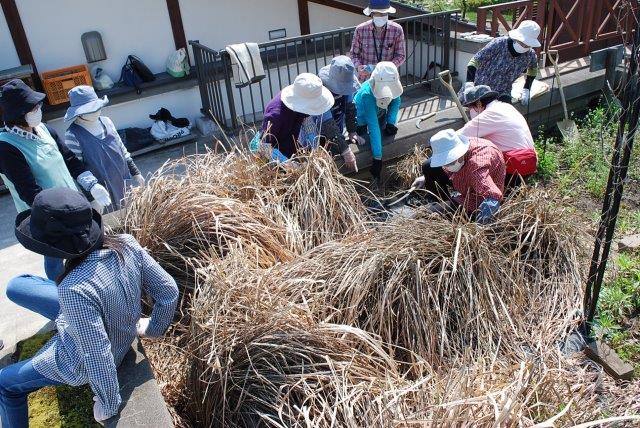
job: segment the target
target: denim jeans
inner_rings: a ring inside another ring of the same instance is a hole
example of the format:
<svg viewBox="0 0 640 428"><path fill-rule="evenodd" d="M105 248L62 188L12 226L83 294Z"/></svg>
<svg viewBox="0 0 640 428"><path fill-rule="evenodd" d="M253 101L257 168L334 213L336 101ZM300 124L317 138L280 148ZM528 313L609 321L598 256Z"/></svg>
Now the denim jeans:
<svg viewBox="0 0 640 428"><path fill-rule="evenodd" d="M64 267L64 260L62 259L44 256L44 267L47 278L55 282L59 276L63 273Z"/></svg>
<svg viewBox="0 0 640 428"><path fill-rule="evenodd" d="M28 394L45 386L61 384L41 375L34 369L30 359L0 369L0 419L3 428L19 428L28 427L28 409L27 398ZM12 279L8 284L6 293L8 298L15 303L42 315L51 320L56 318L60 309L59 304L56 284L52 281L34 276L25 275Z"/></svg>

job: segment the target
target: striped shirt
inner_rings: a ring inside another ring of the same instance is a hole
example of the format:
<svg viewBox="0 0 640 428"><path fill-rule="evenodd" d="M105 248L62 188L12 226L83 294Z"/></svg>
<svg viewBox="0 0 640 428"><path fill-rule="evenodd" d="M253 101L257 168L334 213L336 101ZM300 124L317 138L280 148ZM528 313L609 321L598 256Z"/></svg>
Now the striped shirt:
<svg viewBox="0 0 640 428"><path fill-rule="evenodd" d="M104 139L107 131L112 132L117 142L121 145L123 154L131 175L132 176L141 174L126 147L122 141L111 119L105 116L101 116L100 118L109 129L108 130L103 127L103 131L101 135L96 137L100 139ZM82 148L74 133L68 129L65 133L65 144L76 156L79 160L83 161L83 155Z"/></svg>
<svg viewBox="0 0 640 428"><path fill-rule="evenodd" d="M121 235L124 245L122 260L113 249L103 249L94 251L77 267L69 273L59 285L58 290L60 313L56 320L57 333L39 352L32 360L33 367L42 375L52 380L74 386L89 384L108 415L112 416L118 413L121 401L116 371L137 335L136 325L141 315L141 302L142 292L148 293L154 301L150 324L146 332L148 336L160 336L165 332L172 320L178 299L178 290L175 282L139 244L134 238L128 235Z"/></svg>
<svg viewBox="0 0 640 428"><path fill-rule="evenodd" d="M405 63L406 55L406 46L403 28L397 23L390 21L387 24L385 29L376 28L372 19L357 26L353 38L350 54L349 54L356 68L360 66L375 65L382 61L391 61L398 67Z"/></svg>
<svg viewBox="0 0 640 428"><path fill-rule="evenodd" d="M501 152L494 144L487 140L476 138L470 138L470 147L464 157L465 162L460 171L453 173L445 171L451 180L455 190L462 194L455 199L470 213L475 212L483 201L488 198L499 201L503 199L504 184L506 171L504 158Z"/></svg>

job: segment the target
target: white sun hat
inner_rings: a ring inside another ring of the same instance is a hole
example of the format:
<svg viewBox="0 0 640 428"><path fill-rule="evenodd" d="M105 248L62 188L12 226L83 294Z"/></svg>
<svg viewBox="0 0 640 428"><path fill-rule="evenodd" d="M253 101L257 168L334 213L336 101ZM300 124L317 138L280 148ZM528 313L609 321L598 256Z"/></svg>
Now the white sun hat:
<svg viewBox="0 0 640 428"><path fill-rule="evenodd" d="M537 48L541 46L541 44L538 39L541 32L541 28L535 21L529 20L525 20L515 29L511 30L508 34L511 39L521 42L533 48Z"/></svg>
<svg viewBox="0 0 640 428"><path fill-rule="evenodd" d="M331 92L323 86L322 81L318 76L310 73L302 73L296 77L293 84L286 87L281 91L281 100L288 108L294 111L312 116L321 115L328 111L334 104L334 98Z"/></svg>
<svg viewBox="0 0 640 428"><path fill-rule="evenodd" d="M430 163L431 167L441 167L449 164L457 160L466 154L469 148L470 143L468 138L466 136L457 134L453 129L447 129L438 132L432 137L430 141L432 152L431 162Z"/></svg>
<svg viewBox="0 0 640 428"><path fill-rule="evenodd" d="M403 94L403 88L399 76L398 70L395 64L387 61L383 61L378 63L372 73L370 79L372 83L374 97L377 99L384 98L389 98L394 99Z"/></svg>
<svg viewBox="0 0 640 428"><path fill-rule="evenodd" d="M372 12L384 13L389 14L396 14L396 8L390 5L390 0L370 0L369 5L363 12L366 16L370 16Z"/></svg>

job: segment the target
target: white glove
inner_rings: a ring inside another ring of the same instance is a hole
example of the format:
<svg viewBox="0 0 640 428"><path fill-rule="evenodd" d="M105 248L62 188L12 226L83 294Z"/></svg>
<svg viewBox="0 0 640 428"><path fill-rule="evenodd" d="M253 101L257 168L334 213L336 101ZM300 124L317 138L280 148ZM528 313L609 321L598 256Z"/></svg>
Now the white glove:
<svg viewBox="0 0 640 428"><path fill-rule="evenodd" d="M98 203L104 207L111 205L111 199L108 192L106 188L99 184L95 184L91 189L90 192L93 197L96 201Z"/></svg>
<svg viewBox="0 0 640 428"><path fill-rule="evenodd" d="M342 157L346 166L347 166L349 170L354 172L358 172L358 169L356 159L354 154L351 149L352 148L347 148L346 150L342 152Z"/></svg>
<svg viewBox="0 0 640 428"><path fill-rule="evenodd" d="M473 87L475 86L474 82L465 82L463 89L463 93L467 91L468 89Z"/></svg>
<svg viewBox="0 0 640 428"><path fill-rule="evenodd" d="M107 415L98 397L94 396L93 399L94 403L93 410L94 419L99 423L103 422L110 418L112 416Z"/></svg>
<svg viewBox="0 0 640 428"><path fill-rule="evenodd" d="M529 104L530 98L530 90L525 88L524 87L521 93L521 99L520 101L522 105L526 106Z"/></svg>
<svg viewBox="0 0 640 428"><path fill-rule="evenodd" d="M133 175L132 179L136 186L141 187L143 187L144 186L146 182L144 177L140 174L138 174L134 176Z"/></svg>
<svg viewBox="0 0 640 428"><path fill-rule="evenodd" d="M351 141L359 146L362 146L366 144L366 140L355 132L349 134L349 138Z"/></svg>
<svg viewBox="0 0 640 428"><path fill-rule="evenodd" d="M411 186L414 187L417 189L421 189L424 187L425 183L425 177L423 176L416 178Z"/></svg>
<svg viewBox="0 0 640 428"><path fill-rule="evenodd" d="M143 318L140 318L136 325L137 333L138 337L147 337L146 332L150 322L150 318L145 317L141 317Z"/></svg>
<svg viewBox="0 0 640 428"><path fill-rule="evenodd" d="M103 214L104 208L104 207L95 200L94 200L90 202L90 203L93 209L99 213L101 215Z"/></svg>

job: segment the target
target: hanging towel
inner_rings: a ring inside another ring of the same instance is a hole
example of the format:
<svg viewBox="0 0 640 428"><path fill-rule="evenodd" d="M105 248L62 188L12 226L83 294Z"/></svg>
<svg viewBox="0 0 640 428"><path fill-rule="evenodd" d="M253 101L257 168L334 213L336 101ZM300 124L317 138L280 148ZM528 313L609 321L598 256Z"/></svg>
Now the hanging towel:
<svg viewBox="0 0 640 428"><path fill-rule="evenodd" d="M234 82L237 88L241 88L260 81L266 77L258 45L255 43L243 43L226 46L226 50L229 54L231 58Z"/></svg>

